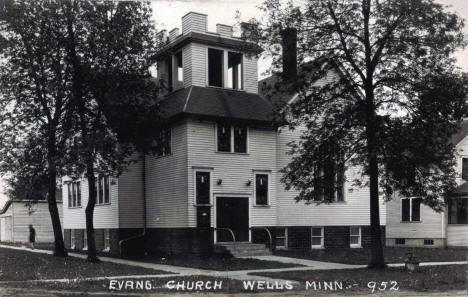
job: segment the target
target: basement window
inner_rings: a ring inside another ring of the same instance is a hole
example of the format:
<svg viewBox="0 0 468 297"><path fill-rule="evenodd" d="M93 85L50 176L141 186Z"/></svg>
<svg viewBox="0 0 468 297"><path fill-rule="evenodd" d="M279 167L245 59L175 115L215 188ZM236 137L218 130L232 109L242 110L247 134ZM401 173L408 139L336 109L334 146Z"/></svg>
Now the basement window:
<svg viewBox="0 0 468 297"><path fill-rule="evenodd" d="M243 88L242 83L242 54L240 53L228 52L228 69L227 73L228 79L227 83L228 83L227 87L229 88L241 90Z"/></svg>
<svg viewBox="0 0 468 297"><path fill-rule="evenodd" d="M218 50L210 48L208 50L208 84L209 86L218 87L223 87L223 57L224 51L222 50Z"/></svg>
<svg viewBox="0 0 468 297"><path fill-rule="evenodd" d="M405 245L405 238L396 238L395 240L395 244L398 245Z"/></svg>
<svg viewBox="0 0 468 297"><path fill-rule="evenodd" d="M76 230L72 229L70 235L70 247L71 249L75 249L76 248L76 244L75 231Z"/></svg>
<svg viewBox="0 0 468 297"><path fill-rule="evenodd" d="M350 229L350 247L361 247L361 227L357 226L351 226Z"/></svg>
<svg viewBox="0 0 468 297"><path fill-rule="evenodd" d="M324 244L323 227L312 227L311 230L311 247L314 248L323 248Z"/></svg>
<svg viewBox="0 0 468 297"><path fill-rule="evenodd" d="M108 229L104 229L104 233L103 231L104 237L104 251L110 251L110 230Z"/></svg>
<svg viewBox="0 0 468 297"><path fill-rule="evenodd" d="M279 249L286 249L287 247L287 228L277 228L276 231L276 248Z"/></svg>
<svg viewBox="0 0 468 297"><path fill-rule="evenodd" d="M424 239L424 245L434 245L434 240L432 239Z"/></svg>
<svg viewBox="0 0 468 297"><path fill-rule="evenodd" d="M84 228L83 239L83 250L87 250L88 248L87 234L87 230L85 229Z"/></svg>

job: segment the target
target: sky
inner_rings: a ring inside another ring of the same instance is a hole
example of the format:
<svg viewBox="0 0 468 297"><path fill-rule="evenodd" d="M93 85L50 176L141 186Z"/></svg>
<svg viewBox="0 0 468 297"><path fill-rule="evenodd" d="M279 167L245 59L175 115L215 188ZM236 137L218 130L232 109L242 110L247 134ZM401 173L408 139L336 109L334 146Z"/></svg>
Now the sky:
<svg viewBox="0 0 468 297"><path fill-rule="evenodd" d="M261 17L261 11L257 8L263 0L173 0L169 1L163 0L152 0L152 5L154 18L158 30L165 29L169 31L176 27L181 28L181 17L191 11L208 14L208 31L215 32L217 23L232 25L236 24L236 11L239 11L242 20L246 21L253 17L257 18ZM465 29L465 34L468 35L468 6L467 0L435 0L435 2L450 6L448 9L457 13L467 22ZM468 48L456 53L457 63L464 71L468 72ZM261 78L263 72L268 69L268 60L259 60L259 74ZM0 209L7 197L3 194L4 184L0 178Z"/></svg>

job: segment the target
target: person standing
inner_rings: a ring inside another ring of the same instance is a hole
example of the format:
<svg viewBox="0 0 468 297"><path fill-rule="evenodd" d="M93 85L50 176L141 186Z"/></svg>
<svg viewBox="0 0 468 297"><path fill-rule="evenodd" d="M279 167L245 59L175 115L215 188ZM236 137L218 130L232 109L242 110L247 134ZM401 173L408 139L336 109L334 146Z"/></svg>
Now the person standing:
<svg viewBox="0 0 468 297"><path fill-rule="evenodd" d="M36 232L32 225L29 225L29 241L32 249L34 249L35 240L36 234Z"/></svg>

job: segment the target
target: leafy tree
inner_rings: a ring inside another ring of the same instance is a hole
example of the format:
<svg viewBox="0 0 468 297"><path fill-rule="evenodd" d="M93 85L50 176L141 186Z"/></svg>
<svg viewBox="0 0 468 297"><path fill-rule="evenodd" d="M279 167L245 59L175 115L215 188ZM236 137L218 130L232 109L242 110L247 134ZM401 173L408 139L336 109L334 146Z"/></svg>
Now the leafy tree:
<svg viewBox="0 0 468 297"><path fill-rule="evenodd" d="M37 188L38 181L46 179L47 197L54 233L55 242L54 255L59 256L66 256L58 210L56 203L56 183L63 165L64 155L63 145L67 137L68 125L67 108L69 104L67 80L69 69L64 62L65 51L57 39L64 31L59 22L55 3L41 3L26 1L6 1L1 8L0 18L1 40L0 71L1 75L0 86L1 131L0 158L2 172L9 174L13 195L26 195L33 190L43 191ZM33 183L29 187L26 183ZM22 191L27 193L17 193Z"/></svg>
<svg viewBox="0 0 468 297"><path fill-rule="evenodd" d="M372 237L372 256L369 267L385 267L381 238L379 210L379 193L388 200L397 194L407 196L420 195L426 204L440 211L444 203L443 199L454 189L454 147L449 141L451 134L456 132L466 111L468 78L455 67L452 53L466 42L462 33L463 21L455 14L447 12L443 6L431 0L309 0L301 8L289 3L283 6L279 0L266 0L261 6L267 18L262 23L253 19L252 23L260 25L257 40L273 58L273 71L281 69L281 38L285 31L294 29L298 32L297 51L299 62L303 65L293 84L286 76L278 85L285 85L298 92L298 99L281 111L291 128L302 126L306 128L300 140L291 144L292 162L283 170L286 187L301 190L297 199L311 201L320 194L314 186L326 183L329 177L314 170L323 166L323 160L331 160L336 163L343 157L348 167L360 168L359 176L353 181L355 186L370 188L370 218ZM285 87L274 87L272 92L283 92Z"/></svg>
<svg viewBox="0 0 468 297"><path fill-rule="evenodd" d="M66 30L63 41L66 51L67 64L72 68L71 80L73 109L76 116L76 133L70 142L71 152L74 161L69 162L71 171L77 177L84 173L89 186L89 199L85 210L88 242L88 261L97 262L93 223L93 214L96 201L96 192L95 175L113 173L116 177L127 164L135 150L152 144L151 138L157 129L159 116L156 102L158 91L156 86L150 78L149 69L154 62L152 58L156 50L154 26L151 20L151 11L149 3L133 1L124 2L98 1L64 1L63 14ZM131 122L122 121L126 119L135 120Z"/></svg>

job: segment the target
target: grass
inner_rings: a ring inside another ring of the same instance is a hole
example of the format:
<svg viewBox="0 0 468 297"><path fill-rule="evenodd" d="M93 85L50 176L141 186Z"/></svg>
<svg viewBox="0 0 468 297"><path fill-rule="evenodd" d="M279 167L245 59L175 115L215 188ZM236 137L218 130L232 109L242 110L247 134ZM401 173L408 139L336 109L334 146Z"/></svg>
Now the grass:
<svg viewBox="0 0 468 297"><path fill-rule="evenodd" d="M86 260L72 257L60 258L51 255L35 253L27 251L15 250L4 248L0 248L0 281L17 281L45 279L82 278L90 277L105 276L142 275L169 274L168 272L125 265L106 262L94 263L88 263Z"/></svg>
<svg viewBox="0 0 468 297"><path fill-rule="evenodd" d="M134 259L137 260L159 264L163 264L186 267L210 270L223 271L249 270L252 269L264 269L285 268L303 266L301 265L284 263L272 261L268 261L256 259L238 258L222 255L215 255L207 257L193 256L187 255L189 256L169 256L162 258L152 258L150 257L142 259Z"/></svg>
<svg viewBox="0 0 468 297"><path fill-rule="evenodd" d="M384 255L386 263L403 263L407 257L408 253L412 253L420 262L440 262L463 261L467 260L468 249L460 248L437 249L427 248L411 248L389 247L384 247ZM357 264L364 265L368 264L371 256L371 249L355 249L349 248L347 249L329 249L321 250L299 251L277 251L277 255L282 256L321 261L330 262L350 264Z"/></svg>
<svg viewBox="0 0 468 297"><path fill-rule="evenodd" d="M417 291L437 291L462 290L466 289L467 283L466 275L467 269L467 265L444 265L442 266L428 266L420 267L417 272L410 273L405 271L403 267L397 267L387 268L383 270L361 269L333 270L312 270L300 271L278 272L252 273L252 275L286 279L298 281L303 283L307 281L310 282L322 282L339 281L343 282L343 287L349 290L361 290L370 291L368 285L372 280L378 284L382 282L388 282L395 281L400 290ZM386 291L390 291L388 287Z"/></svg>

